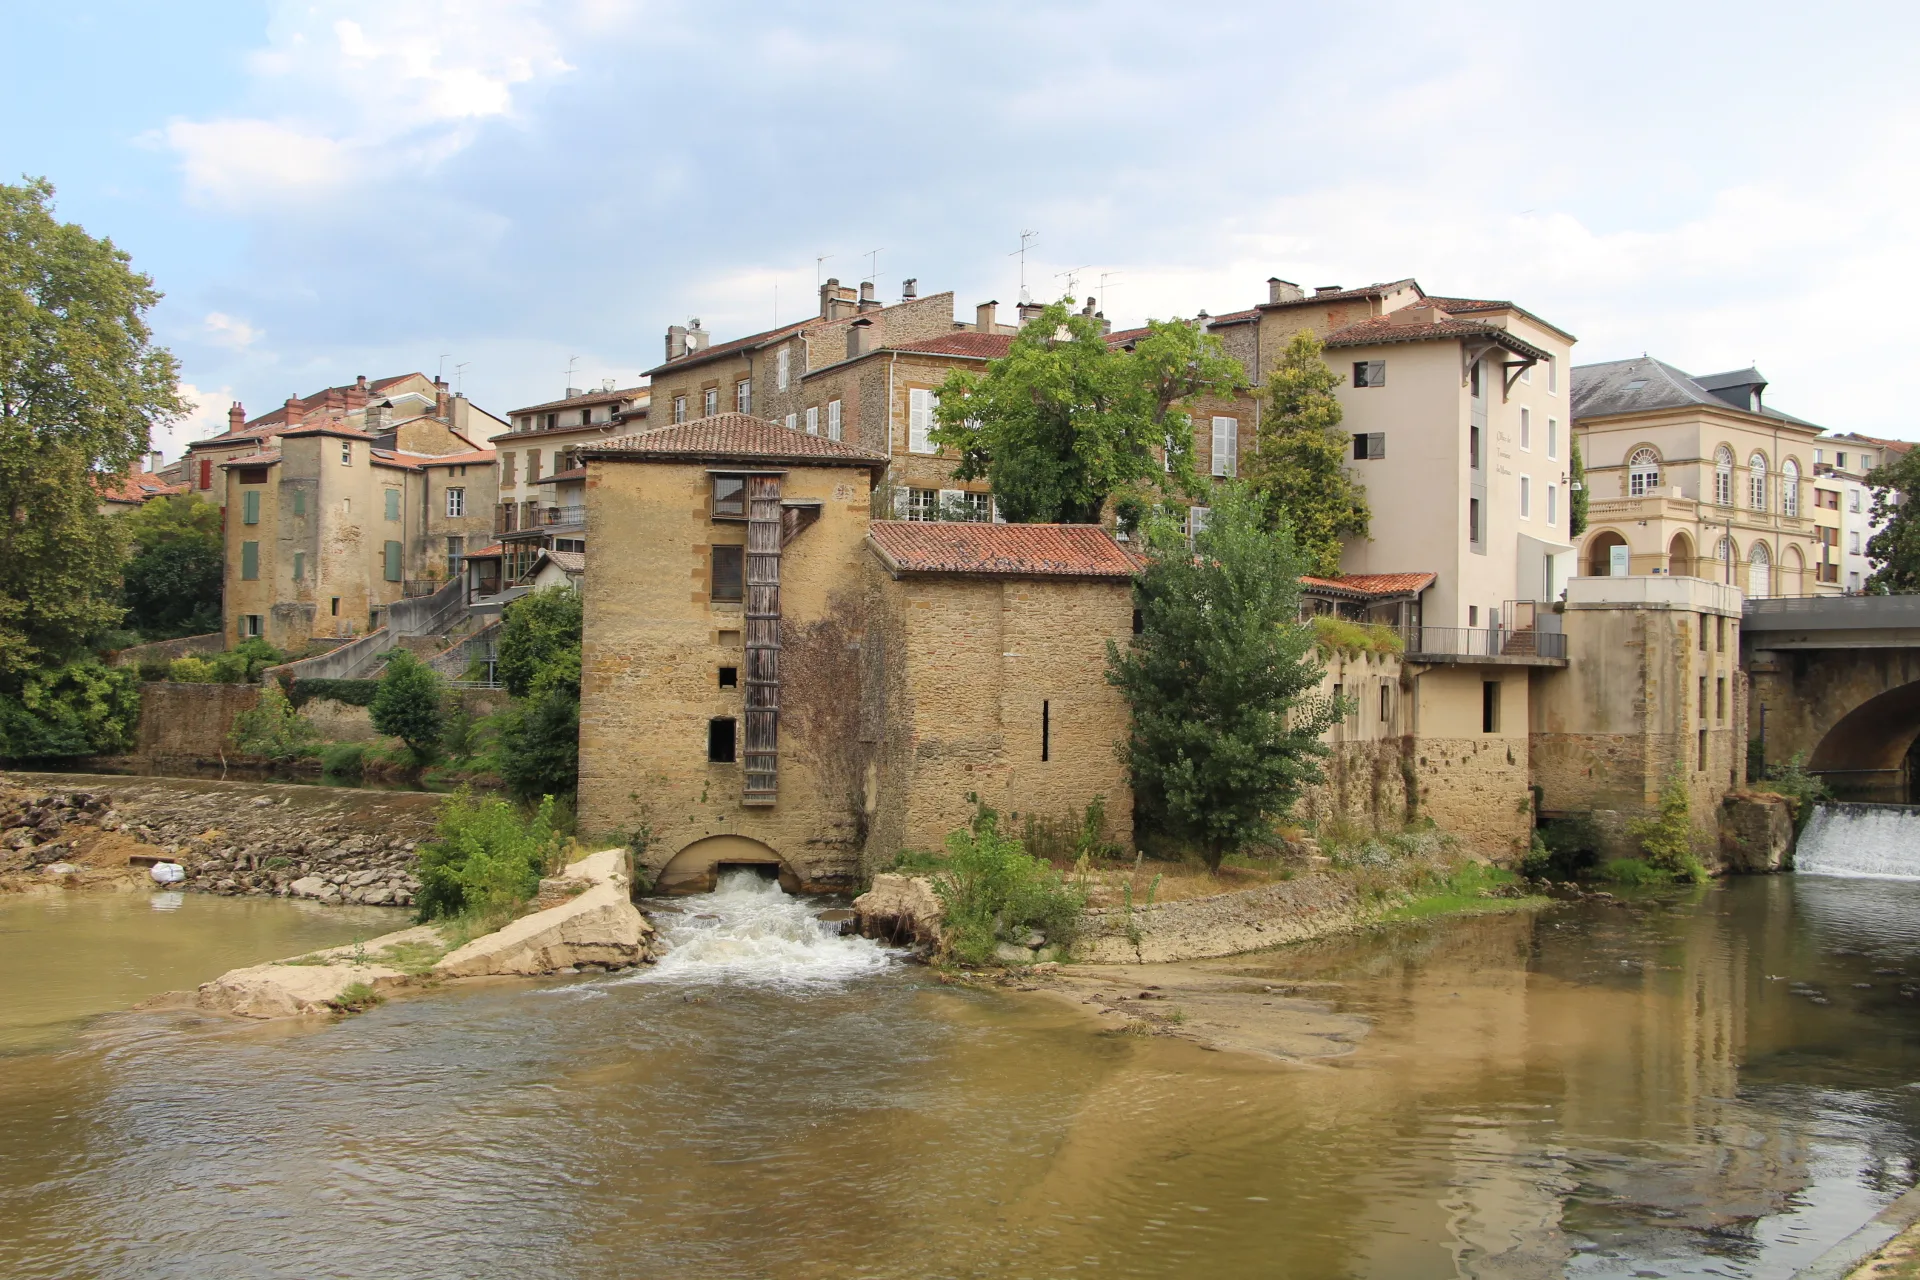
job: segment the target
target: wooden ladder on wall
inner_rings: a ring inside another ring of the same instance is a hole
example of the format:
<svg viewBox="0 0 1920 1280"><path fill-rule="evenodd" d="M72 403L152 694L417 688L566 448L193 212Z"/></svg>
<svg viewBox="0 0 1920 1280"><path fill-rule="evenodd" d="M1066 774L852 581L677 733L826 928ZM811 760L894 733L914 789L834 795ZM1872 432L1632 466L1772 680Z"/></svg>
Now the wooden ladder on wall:
<svg viewBox="0 0 1920 1280"><path fill-rule="evenodd" d="M780 566L783 537L780 475L748 475L747 480L748 516L745 574L746 601L745 606L746 698L744 717L744 804L773 805L777 800L780 620Z"/></svg>

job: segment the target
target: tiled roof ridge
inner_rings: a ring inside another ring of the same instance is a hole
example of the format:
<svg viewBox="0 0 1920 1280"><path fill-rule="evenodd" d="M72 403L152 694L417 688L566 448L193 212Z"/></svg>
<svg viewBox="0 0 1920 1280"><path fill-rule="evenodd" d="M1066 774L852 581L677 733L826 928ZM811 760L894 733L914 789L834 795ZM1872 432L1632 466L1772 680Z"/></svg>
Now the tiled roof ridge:
<svg viewBox="0 0 1920 1280"><path fill-rule="evenodd" d="M777 337L790 336L814 325L827 323L822 317L814 316L800 321L774 327L767 330L723 343L715 344L662 363L646 371L645 376L651 380L655 374L688 367L722 355L729 355L752 346L763 345Z"/></svg>
<svg viewBox="0 0 1920 1280"><path fill-rule="evenodd" d="M537 412L617 398L630 398L650 391L650 384L642 383L631 387L600 390L571 397L567 397L506 410L508 416Z"/></svg>
<svg viewBox="0 0 1920 1280"><path fill-rule="evenodd" d="M676 424L668 424L582 446L581 455L606 458L661 456L777 459L805 463L843 461L871 468L888 465L886 456L820 435L809 435L748 414L727 412Z"/></svg>
<svg viewBox="0 0 1920 1280"><path fill-rule="evenodd" d="M869 542L890 572L983 576L1129 579L1138 571L1139 561L1101 525L1008 524L882 520L869 524Z"/></svg>

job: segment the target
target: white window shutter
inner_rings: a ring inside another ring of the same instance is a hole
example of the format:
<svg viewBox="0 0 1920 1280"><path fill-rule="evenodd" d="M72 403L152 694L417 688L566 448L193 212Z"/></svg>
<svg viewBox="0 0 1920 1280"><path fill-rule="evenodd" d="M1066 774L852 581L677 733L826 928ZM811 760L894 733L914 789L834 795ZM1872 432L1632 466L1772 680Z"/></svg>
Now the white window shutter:
<svg viewBox="0 0 1920 1280"><path fill-rule="evenodd" d="M810 435L819 435L819 411L817 407L808 407L805 412L806 416L806 433Z"/></svg>
<svg viewBox="0 0 1920 1280"><path fill-rule="evenodd" d="M1212 420L1212 475L1220 477L1231 477L1237 475L1237 418L1216 415Z"/></svg>
<svg viewBox="0 0 1920 1280"><path fill-rule="evenodd" d="M967 519L965 508L965 492L959 490L943 489L938 492L938 518L947 521L963 521Z"/></svg>
<svg viewBox="0 0 1920 1280"><path fill-rule="evenodd" d="M1210 508L1202 506L1196 506L1189 509L1188 531L1190 536L1197 535L1205 530Z"/></svg>
<svg viewBox="0 0 1920 1280"><path fill-rule="evenodd" d="M797 415L790 411L785 418L785 426L789 431L797 430Z"/></svg>
<svg viewBox="0 0 1920 1280"><path fill-rule="evenodd" d="M933 451L930 439L934 406L937 402L932 391L920 388L910 389L908 451L915 453L929 453Z"/></svg>
<svg viewBox="0 0 1920 1280"><path fill-rule="evenodd" d="M776 379L777 389L783 391L788 388L790 373L790 348L783 346L776 352Z"/></svg>
<svg viewBox="0 0 1920 1280"><path fill-rule="evenodd" d="M895 486L893 490L893 519L902 520L908 518L910 495L909 487L904 486Z"/></svg>
<svg viewBox="0 0 1920 1280"><path fill-rule="evenodd" d="M841 407L841 401L836 399L828 402L827 413L827 420L828 436L831 440L838 441L842 439Z"/></svg>

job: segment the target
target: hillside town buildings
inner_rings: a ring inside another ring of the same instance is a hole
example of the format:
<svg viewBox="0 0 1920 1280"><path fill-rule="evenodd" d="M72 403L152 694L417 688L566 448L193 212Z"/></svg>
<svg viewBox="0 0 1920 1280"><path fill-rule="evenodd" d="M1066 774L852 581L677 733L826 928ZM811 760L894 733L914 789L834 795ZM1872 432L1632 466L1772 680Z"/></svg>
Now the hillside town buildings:
<svg viewBox="0 0 1920 1280"><path fill-rule="evenodd" d="M647 425L650 391L645 387L616 388L610 383L596 392L569 388L566 397L509 411L509 431L492 436L489 442L497 451L498 494L492 531L500 546L501 578L510 582L529 577L541 550L584 553L586 534L580 481L585 477L577 461L579 449L618 433L629 432Z"/></svg>
<svg viewBox="0 0 1920 1280"><path fill-rule="evenodd" d="M1866 546L1884 524L1873 519L1874 492L1865 479L1878 466L1898 460L1912 448L1912 442L1871 437L1853 433L1831 433L1821 437L1813 451L1816 492L1820 495L1819 507L1831 509L1838 515L1837 535L1841 557L1840 580L1848 594L1859 594L1873 571Z"/></svg>

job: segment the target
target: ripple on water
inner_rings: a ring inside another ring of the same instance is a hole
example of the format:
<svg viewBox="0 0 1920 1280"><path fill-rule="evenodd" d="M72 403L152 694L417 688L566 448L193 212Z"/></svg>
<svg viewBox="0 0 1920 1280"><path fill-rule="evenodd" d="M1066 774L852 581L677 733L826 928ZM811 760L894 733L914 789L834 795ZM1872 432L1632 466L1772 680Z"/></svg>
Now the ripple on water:
<svg viewBox="0 0 1920 1280"><path fill-rule="evenodd" d="M712 894L687 901L690 911L655 918L669 950L656 964L619 980L615 983L738 984L778 988L801 988L838 985L882 972L898 960L900 954L865 938L846 937L818 918L821 907L786 893L777 882L747 870L723 872Z"/></svg>

